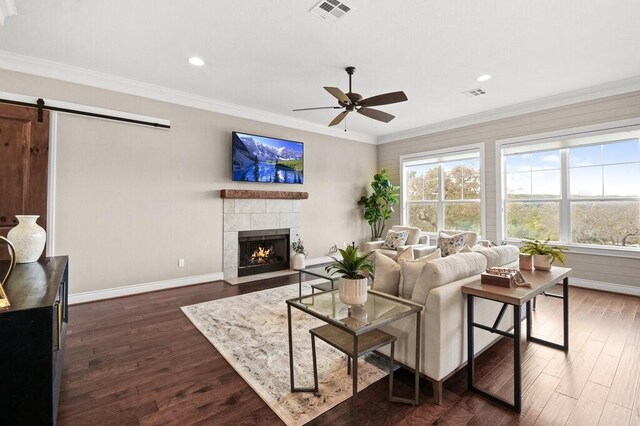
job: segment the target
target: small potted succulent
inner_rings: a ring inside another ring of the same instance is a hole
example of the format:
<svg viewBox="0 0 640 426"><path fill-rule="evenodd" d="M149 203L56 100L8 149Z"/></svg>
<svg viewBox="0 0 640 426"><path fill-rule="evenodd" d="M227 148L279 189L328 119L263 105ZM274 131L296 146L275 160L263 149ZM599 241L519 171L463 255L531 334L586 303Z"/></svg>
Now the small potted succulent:
<svg viewBox="0 0 640 426"><path fill-rule="evenodd" d="M342 256L342 260L332 257L335 261L324 269L329 273L337 273L341 274L339 281L339 296L341 301L346 305L355 306L364 305L367 299L367 294L368 276L373 273L373 267L367 258L374 253L370 252L360 255L354 244L338 251Z"/></svg>
<svg viewBox="0 0 640 426"><path fill-rule="evenodd" d="M296 234L297 240L291 244L292 249L295 253L293 257L293 266L292 264L294 270L300 270L305 268L305 259L308 253L305 249L303 242L300 238L298 234Z"/></svg>
<svg viewBox="0 0 640 426"><path fill-rule="evenodd" d="M521 253L533 256L533 263L536 270L550 270L553 262L557 261L563 264L565 260L564 251L568 251L567 247L558 246L549 244L549 237L545 241L533 240L523 240L525 241L524 245L520 248Z"/></svg>

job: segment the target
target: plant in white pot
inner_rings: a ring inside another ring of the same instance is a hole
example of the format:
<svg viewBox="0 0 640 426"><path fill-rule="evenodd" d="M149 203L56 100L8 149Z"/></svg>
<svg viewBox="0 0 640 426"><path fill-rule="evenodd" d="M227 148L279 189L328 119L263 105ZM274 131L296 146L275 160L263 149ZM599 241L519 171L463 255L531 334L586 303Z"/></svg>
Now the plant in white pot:
<svg viewBox="0 0 640 426"><path fill-rule="evenodd" d="M296 270L305 269L305 259L308 253L305 249L303 242L300 238L298 234L296 234L297 238L297 241L294 241L291 245L292 249L295 253L293 257L293 269Z"/></svg>
<svg viewBox="0 0 640 426"><path fill-rule="evenodd" d="M367 292L368 276L373 273L373 267L367 258L373 254L371 251L360 256L355 245L353 245L339 251L342 256L342 260L332 257L335 262L325 268L326 272L342 274L339 280L339 295L340 299L344 304L352 306L363 305L367 299Z"/></svg>
<svg viewBox="0 0 640 426"><path fill-rule="evenodd" d="M565 257L563 252L569 250L565 247L548 244L550 239L549 238L544 241L534 240L525 240L525 244L520 249L521 252L533 256L533 262L535 270L550 270L553 262L558 261L564 265Z"/></svg>

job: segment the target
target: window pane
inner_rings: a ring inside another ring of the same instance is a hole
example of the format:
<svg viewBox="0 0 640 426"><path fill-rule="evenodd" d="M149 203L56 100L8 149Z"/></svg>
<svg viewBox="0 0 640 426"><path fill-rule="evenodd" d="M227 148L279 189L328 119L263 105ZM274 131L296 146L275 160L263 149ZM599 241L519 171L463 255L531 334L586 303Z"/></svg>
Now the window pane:
<svg viewBox="0 0 640 426"><path fill-rule="evenodd" d="M594 146L590 146L578 148L571 148L569 151L570 163L570 167L586 166L593 165L598 165L602 164L602 145L598 145Z"/></svg>
<svg viewBox="0 0 640 426"><path fill-rule="evenodd" d="M432 200L438 200L438 165L421 165L419 166L409 166L405 168L405 173L407 189L407 197L409 201Z"/></svg>
<svg viewBox="0 0 640 426"><path fill-rule="evenodd" d="M507 237L510 238L523 239L523 238L544 240L548 238L554 241L559 241L560 237L559 228L559 202L544 202L536 203L508 202L506 206L507 230Z"/></svg>
<svg viewBox="0 0 640 426"><path fill-rule="evenodd" d="M523 154L521 155L510 155L506 157L506 172L522 172L531 170L531 154Z"/></svg>
<svg viewBox="0 0 640 426"><path fill-rule="evenodd" d="M414 226L419 228L425 232L437 232L437 203L407 203L408 211L408 226Z"/></svg>
<svg viewBox="0 0 640 426"><path fill-rule="evenodd" d="M443 163L443 167L445 176L445 199L450 200L459 200L465 198L480 199L480 184L479 159L472 159L474 160L455 161Z"/></svg>
<svg viewBox="0 0 640 426"><path fill-rule="evenodd" d="M634 201L589 201L587 202L571 202L572 242L576 243L587 244L622 246L622 245L640 247L640 202Z"/></svg>
<svg viewBox="0 0 640 426"><path fill-rule="evenodd" d="M522 173L507 173L506 178L506 188L507 198L512 199L516 199L531 198L531 172L524 172Z"/></svg>
<svg viewBox="0 0 640 426"><path fill-rule="evenodd" d="M537 198L558 198L561 194L561 187L560 170L554 171L546 171L532 172L532 197Z"/></svg>
<svg viewBox="0 0 640 426"><path fill-rule="evenodd" d="M602 166L596 166L594 167L582 167L570 169L570 191L571 197L602 197Z"/></svg>
<svg viewBox="0 0 640 426"><path fill-rule="evenodd" d="M604 166L604 195L608 197L623 196L640 196L640 163L634 163L636 164L631 164Z"/></svg>
<svg viewBox="0 0 640 426"><path fill-rule="evenodd" d="M532 170L539 170L560 169L560 150L555 150L553 151L548 151L533 153L531 156L531 162Z"/></svg>
<svg viewBox="0 0 640 426"><path fill-rule="evenodd" d="M477 202L473 203L445 203L445 228L448 229L465 230L481 232L481 207L480 203Z"/></svg>
<svg viewBox="0 0 640 426"><path fill-rule="evenodd" d="M607 164L640 161L640 142L636 139L612 144L606 144L603 149L604 153L604 163Z"/></svg>

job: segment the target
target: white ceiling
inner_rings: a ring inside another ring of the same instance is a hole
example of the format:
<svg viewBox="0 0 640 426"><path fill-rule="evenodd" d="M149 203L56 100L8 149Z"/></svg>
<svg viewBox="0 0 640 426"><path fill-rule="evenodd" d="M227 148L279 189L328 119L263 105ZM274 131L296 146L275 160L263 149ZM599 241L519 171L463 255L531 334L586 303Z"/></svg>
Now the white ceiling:
<svg viewBox="0 0 640 426"><path fill-rule="evenodd" d="M419 0L344 0L353 9L338 23L327 22L309 13L317 0L247 0L237 1L203 0L180 1L172 0L14 0L19 14L6 18L0 43L0 51L87 69L292 118L326 126L338 111L290 112L295 108L335 105L332 97L321 87L336 86L347 92L346 66L356 66L353 89L365 97L403 89L410 101L379 108L397 117L386 125L354 113L346 121L349 131L381 139L413 129L511 105L640 76L640 0L593 1L575 0L487 0L483 1ZM481 86L488 94L478 97L464 97L461 92ZM198 69L186 61L195 55L204 58L206 65ZM491 74L494 78L481 84L475 80L480 74Z"/></svg>

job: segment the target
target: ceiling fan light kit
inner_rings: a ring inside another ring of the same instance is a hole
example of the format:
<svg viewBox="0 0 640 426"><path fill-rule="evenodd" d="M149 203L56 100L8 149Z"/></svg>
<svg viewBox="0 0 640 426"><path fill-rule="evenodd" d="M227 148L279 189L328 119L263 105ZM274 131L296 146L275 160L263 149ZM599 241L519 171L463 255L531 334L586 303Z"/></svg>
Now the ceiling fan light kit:
<svg viewBox="0 0 640 426"><path fill-rule="evenodd" d="M372 106L378 106L407 101L407 95L402 91L392 92L371 97L365 99L359 94L352 91L352 76L356 70L354 66L344 68L349 76L349 90L346 94L339 88L325 86L324 89L337 99L339 106L327 107L319 107L295 109L292 111L300 111L326 109L346 109L341 112L330 122L329 127L334 126L342 122L349 113L355 111L360 114L378 121L389 123L395 116L376 109L370 108Z"/></svg>

